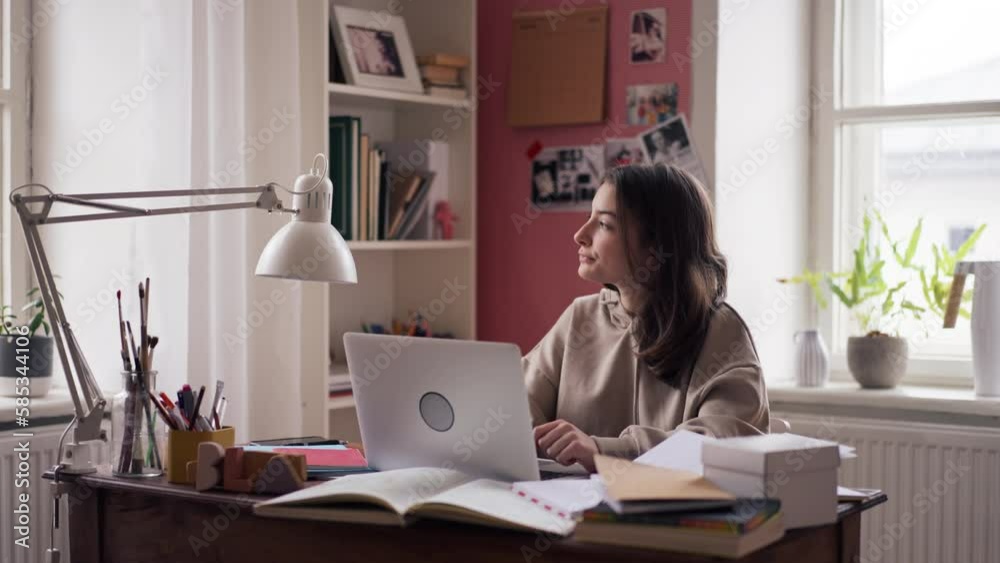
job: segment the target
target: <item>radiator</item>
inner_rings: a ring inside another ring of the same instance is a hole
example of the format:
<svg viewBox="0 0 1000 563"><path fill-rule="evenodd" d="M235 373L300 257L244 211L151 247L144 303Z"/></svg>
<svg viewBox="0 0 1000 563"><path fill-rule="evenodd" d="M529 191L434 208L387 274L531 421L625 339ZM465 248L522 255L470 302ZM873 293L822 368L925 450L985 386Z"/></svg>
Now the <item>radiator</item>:
<svg viewBox="0 0 1000 563"><path fill-rule="evenodd" d="M788 420L794 433L835 440L856 447L858 459L843 461L840 471L840 485L881 489L887 493L889 502L865 513L862 520L861 562L871 563L1000 563L1000 428L971 427L838 417L820 417L808 415L774 412L774 416Z"/></svg>
<svg viewBox="0 0 1000 563"><path fill-rule="evenodd" d="M42 478L43 473L58 462L58 442L65 425L57 425L24 429L35 434L29 438L13 437L13 431L0 432L0 563L44 563L51 536L52 502L48 481ZM14 542L19 536L13 531L14 523L13 518L18 494L26 490L15 487L18 462L15 452L19 441L30 440L30 475L28 482L30 525L30 550L19 547ZM67 500L63 499L61 510L61 527L57 534L57 546L62 553L62 563L69 561ZM107 448L97 447L97 461L105 462Z"/></svg>

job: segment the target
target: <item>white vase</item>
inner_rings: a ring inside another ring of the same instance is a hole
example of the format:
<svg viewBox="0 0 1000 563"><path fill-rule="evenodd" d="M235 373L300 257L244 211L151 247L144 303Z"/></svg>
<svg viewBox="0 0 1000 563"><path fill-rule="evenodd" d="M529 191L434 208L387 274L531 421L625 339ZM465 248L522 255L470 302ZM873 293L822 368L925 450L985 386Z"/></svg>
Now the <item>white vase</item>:
<svg viewBox="0 0 1000 563"><path fill-rule="evenodd" d="M823 387L829 379L829 367L828 352L821 336L817 330L806 330L795 333L793 340L797 345L796 354L796 363L797 367L796 380L798 387Z"/></svg>

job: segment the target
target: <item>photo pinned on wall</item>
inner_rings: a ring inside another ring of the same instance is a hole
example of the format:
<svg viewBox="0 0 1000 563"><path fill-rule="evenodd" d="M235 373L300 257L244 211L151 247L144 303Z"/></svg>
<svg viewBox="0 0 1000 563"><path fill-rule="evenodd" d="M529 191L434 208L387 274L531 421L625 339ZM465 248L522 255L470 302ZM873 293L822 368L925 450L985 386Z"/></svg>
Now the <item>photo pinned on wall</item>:
<svg viewBox="0 0 1000 563"><path fill-rule="evenodd" d="M627 86L627 105L626 112L628 125L651 125L664 122L677 115L678 87L676 83L636 85Z"/></svg>
<svg viewBox="0 0 1000 563"><path fill-rule="evenodd" d="M545 211L589 211L593 199L604 175L604 145L585 145L568 147L553 147L545 148L535 156L532 162L532 203Z"/></svg>
<svg viewBox="0 0 1000 563"><path fill-rule="evenodd" d="M694 175L706 188L710 188L707 181L707 176L690 136L688 127L684 115L679 115L661 124L658 124L640 134L641 146L647 161L653 164L662 164L674 165Z"/></svg>
<svg viewBox="0 0 1000 563"><path fill-rule="evenodd" d="M646 162L646 158L641 145L641 141L636 138L619 138L615 139L607 139L605 147L605 165L606 169L633 164L642 164Z"/></svg>
<svg viewBox="0 0 1000 563"><path fill-rule="evenodd" d="M630 20L629 48L630 64L662 63L666 60L667 17L666 8L654 8L642 10L633 11Z"/></svg>
<svg viewBox="0 0 1000 563"><path fill-rule="evenodd" d="M331 6L331 25L336 47L337 60L345 82L351 85L423 93L423 85L404 19L395 15L387 15L383 18L373 19L369 11L342 6Z"/></svg>

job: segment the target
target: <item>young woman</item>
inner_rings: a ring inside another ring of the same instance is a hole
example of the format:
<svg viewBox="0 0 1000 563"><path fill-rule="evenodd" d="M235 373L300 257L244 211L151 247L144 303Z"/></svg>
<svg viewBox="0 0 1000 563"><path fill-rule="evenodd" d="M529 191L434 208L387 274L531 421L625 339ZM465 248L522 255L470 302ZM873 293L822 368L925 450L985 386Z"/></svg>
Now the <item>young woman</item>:
<svg viewBox="0 0 1000 563"><path fill-rule="evenodd" d="M542 340L522 359L538 453L567 465L577 461L593 472L595 453L633 458L668 437L677 428L717 437L765 433L769 424L768 402L762 372L751 335L741 317L726 302L727 265L715 242L713 212L706 192L691 175L671 165L633 165L611 169L594 198L590 217L573 237L579 247L579 276L605 286L598 294L576 298Z"/></svg>

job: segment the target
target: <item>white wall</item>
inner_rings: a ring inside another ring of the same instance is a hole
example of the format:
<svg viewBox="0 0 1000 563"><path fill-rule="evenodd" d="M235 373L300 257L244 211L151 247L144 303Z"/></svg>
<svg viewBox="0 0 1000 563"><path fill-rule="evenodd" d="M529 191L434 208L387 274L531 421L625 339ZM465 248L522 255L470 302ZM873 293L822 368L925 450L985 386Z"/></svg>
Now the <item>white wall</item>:
<svg viewBox="0 0 1000 563"><path fill-rule="evenodd" d="M729 261L729 300L751 327L768 381L794 377L792 335L807 326L809 305L806 289L779 285L775 279L801 272L806 264L809 171L810 63L810 3L793 0L721 0L717 2L696 2L692 33L696 41L700 30L719 28L716 44L703 48L703 56L695 59L694 87L695 111L699 105L712 106L702 98L715 94L714 123L696 125L697 144L712 169L720 244Z"/></svg>

